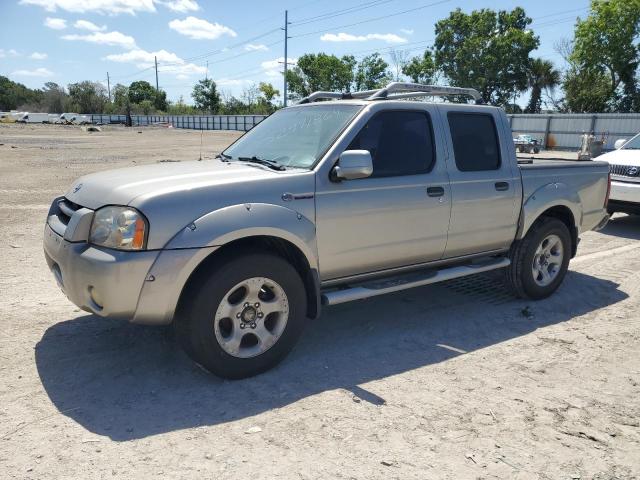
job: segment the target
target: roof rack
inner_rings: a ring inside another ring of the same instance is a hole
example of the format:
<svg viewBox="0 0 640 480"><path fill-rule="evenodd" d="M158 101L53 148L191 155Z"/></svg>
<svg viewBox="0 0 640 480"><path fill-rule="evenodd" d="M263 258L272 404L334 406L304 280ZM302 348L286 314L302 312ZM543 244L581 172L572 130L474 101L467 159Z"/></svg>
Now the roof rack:
<svg viewBox="0 0 640 480"><path fill-rule="evenodd" d="M323 99L333 99L337 100L356 99L377 100L411 98L429 96L439 96L460 95L469 96L474 99L476 104L483 104L482 96L476 89L469 88L429 85L401 82L392 82L384 88L357 92L349 92L343 93L319 91L315 92L301 100L298 104L304 104Z"/></svg>

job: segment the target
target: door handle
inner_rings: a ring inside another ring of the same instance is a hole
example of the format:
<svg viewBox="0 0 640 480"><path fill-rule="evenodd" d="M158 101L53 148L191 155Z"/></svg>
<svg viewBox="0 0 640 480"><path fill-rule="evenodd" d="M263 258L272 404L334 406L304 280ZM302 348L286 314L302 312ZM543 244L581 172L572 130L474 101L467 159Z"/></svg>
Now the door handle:
<svg viewBox="0 0 640 480"><path fill-rule="evenodd" d="M509 183L507 182L496 182L495 185L495 189L498 191L507 191L509 188Z"/></svg>
<svg viewBox="0 0 640 480"><path fill-rule="evenodd" d="M444 194L444 188L440 186L435 186L437 187L428 187L427 190L427 195L430 197L442 197Z"/></svg>

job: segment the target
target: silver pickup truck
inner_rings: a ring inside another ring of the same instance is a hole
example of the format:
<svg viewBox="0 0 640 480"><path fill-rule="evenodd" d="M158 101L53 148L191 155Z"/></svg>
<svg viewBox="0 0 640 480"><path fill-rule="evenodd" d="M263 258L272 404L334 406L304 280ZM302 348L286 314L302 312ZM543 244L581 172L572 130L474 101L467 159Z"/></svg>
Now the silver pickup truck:
<svg viewBox="0 0 640 480"><path fill-rule="evenodd" d="M537 300L552 294L562 282L582 232L603 227L607 221L608 165L598 162L536 161L518 164L507 117L500 108L482 105L476 90L394 83L383 89L343 94L316 92L295 106L278 111L236 141L214 160L143 166L97 173L79 179L64 196L53 200L44 231L44 251L49 266L65 295L81 308L96 315L146 324L173 324L186 351L197 362L218 375L229 378L249 377L273 366L291 350L309 320L319 317L322 307L502 268L507 286L518 296ZM468 95L477 100L474 104L414 101L410 98L439 96Z"/></svg>

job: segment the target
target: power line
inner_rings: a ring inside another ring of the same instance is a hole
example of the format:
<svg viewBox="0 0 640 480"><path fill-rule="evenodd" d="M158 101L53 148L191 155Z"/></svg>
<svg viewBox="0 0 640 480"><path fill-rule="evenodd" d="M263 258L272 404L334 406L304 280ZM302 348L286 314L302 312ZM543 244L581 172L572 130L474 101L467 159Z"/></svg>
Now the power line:
<svg viewBox="0 0 640 480"><path fill-rule="evenodd" d="M388 3L397 0L375 0L366 2L350 7L321 14L314 16L301 19L292 23L292 25L297 26L318 22L355 12Z"/></svg>
<svg viewBox="0 0 640 480"><path fill-rule="evenodd" d="M329 31L363 24L385 19L413 12L427 8L450 2L452 0L439 0L441 1L434 2L410 9L386 15L368 19L357 22L352 23L314 31L300 34L292 36L291 38L297 38L316 34L320 33L324 33Z"/></svg>

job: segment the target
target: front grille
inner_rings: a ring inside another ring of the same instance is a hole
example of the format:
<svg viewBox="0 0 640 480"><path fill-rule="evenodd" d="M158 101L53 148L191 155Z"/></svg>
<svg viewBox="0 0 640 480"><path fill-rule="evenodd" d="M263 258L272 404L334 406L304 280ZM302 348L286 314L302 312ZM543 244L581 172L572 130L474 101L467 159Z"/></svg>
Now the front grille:
<svg viewBox="0 0 640 480"><path fill-rule="evenodd" d="M58 211L57 215L60 222L66 226L69 222L71 217L81 206L74 203L63 197L58 203Z"/></svg>
<svg viewBox="0 0 640 480"><path fill-rule="evenodd" d="M636 178L640 177L640 167L625 165L620 165L610 164L610 173L613 175L627 177L636 177Z"/></svg>

